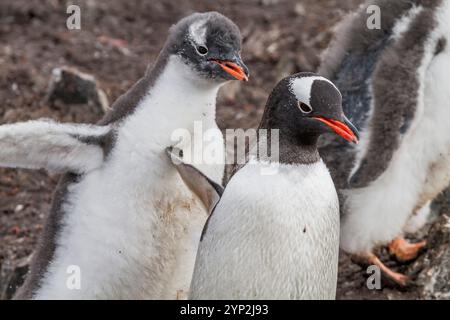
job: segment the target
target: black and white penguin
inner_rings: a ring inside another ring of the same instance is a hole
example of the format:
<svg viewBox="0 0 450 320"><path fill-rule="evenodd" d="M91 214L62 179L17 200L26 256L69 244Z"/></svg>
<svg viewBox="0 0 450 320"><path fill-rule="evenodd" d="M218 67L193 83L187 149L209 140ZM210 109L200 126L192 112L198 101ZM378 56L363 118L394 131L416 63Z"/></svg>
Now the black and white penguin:
<svg viewBox="0 0 450 320"><path fill-rule="evenodd" d="M338 199L332 179L318 152L316 144L320 135L327 132L334 132L350 141L358 141L353 128L342 112L340 92L329 80L311 73L301 73L287 77L279 83L269 97L259 130L279 130L279 161L270 163L277 168L269 174L264 170L272 160L257 154L231 178L224 191L211 182L201 172L196 175L193 167L179 162L177 157L174 162L182 177L208 208L214 208L206 225L199 247L189 297L193 299L334 299L336 293L339 239L339 210Z"/></svg>
<svg viewBox="0 0 450 320"><path fill-rule="evenodd" d="M390 243L390 251L399 260L403 261L415 258L419 250L426 245L425 241L414 244L408 243L404 238L405 233L415 232L426 222L431 200L450 184L450 110L448 106L450 99L450 47L450 2L441 0L378 0L369 1L343 21L337 29L336 37L324 55L319 73L333 80L342 93L344 111L361 132L361 143L357 146L343 146L338 140L325 145L322 151L342 196L343 219L341 233L341 245L344 250L380 267L392 279L403 286L408 282L408 278L387 268L372 252L375 247ZM381 14L381 29L371 29L367 28L367 9L370 4L379 6Z"/></svg>
<svg viewBox="0 0 450 320"><path fill-rule="evenodd" d="M170 138L175 130L182 128L192 133L195 121L201 122L204 130L217 129L215 118L216 95L221 85L230 80L247 80L248 70L241 60L241 37L238 26L218 12L194 14L180 21L170 29L168 38L156 62L132 88L115 102L110 113L97 125L64 124L48 121L36 121L0 126L0 165L12 167L57 169L66 173L60 183L28 276L15 298L56 299L175 299L189 289L199 239L207 214L190 190L185 186L177 172L165 155L164 149L175 142ZM216 181L221 182L224 166L223 162L211 165L195 164ZM219 134L210 142L223 149L223 137ZM75 287L66 285L78 275L79 284Z"/></svg>

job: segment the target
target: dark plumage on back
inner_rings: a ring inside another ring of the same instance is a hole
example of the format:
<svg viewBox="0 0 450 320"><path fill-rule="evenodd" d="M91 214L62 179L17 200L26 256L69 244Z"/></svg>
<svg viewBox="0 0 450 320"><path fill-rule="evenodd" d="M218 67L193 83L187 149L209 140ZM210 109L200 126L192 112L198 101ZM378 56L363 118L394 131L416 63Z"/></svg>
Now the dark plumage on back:
<svg viewBox="0 0 450 320"><path fill-rule="evenodd" d="M350 15L342 21L337 29L335 38L323 57L323 61L318 73L332 79L342 93L344 111L359 129L370 127L372 131L371 140L366 154L354 174L350 177L351 166L355 156L355 148L334 139L323 148L324 157L331 165L333 174L340 187L346 187L349 179L352 187L363 187L378 178L387 167L404 134L408 129L416 112L419 101L420 82L417 70L424 57L426 41L435 27L435 12L442 0L401 0L395 1L379 0L367 2L355 13ZM408 30L394 38L394 27L400 18L419 5L423 10L413 17ZM367 24L368 15L366 9L368 5L379 5L382 14L381 29L368 29ZM344 148L348 158L345 162L340 159L338 164L331 156L336 148Z"/></svg>
<svg viewBox="0 0 450 320"><path fill-rule="evenodd" d="M331 78L343 94L343 110L361 131L361 144L357 147L346 145L333 138L322 141L321 154L329 167L341 197L340 203L342 216L340 245L343 250L357 256L367 263L376 265L391 279L401 285L406 285L409 280L405 275L397 273L385 266L373 253L374 247L389 244L390 253L401 261L413 260L426 241L410 244L403 238L406 233L415 233L426 223L431 201L450 183L449 168L450 144L448 128L448 69L450 58L447 43L450 32L448 21L450 14L450 2L441 0L379 0L367 1L354 13L345 18L338 29L334 40L324 55L319 73ZM368 8L374 4L380 8L381 24L379 29L369 29L367 22L371 14Z"/></svg>

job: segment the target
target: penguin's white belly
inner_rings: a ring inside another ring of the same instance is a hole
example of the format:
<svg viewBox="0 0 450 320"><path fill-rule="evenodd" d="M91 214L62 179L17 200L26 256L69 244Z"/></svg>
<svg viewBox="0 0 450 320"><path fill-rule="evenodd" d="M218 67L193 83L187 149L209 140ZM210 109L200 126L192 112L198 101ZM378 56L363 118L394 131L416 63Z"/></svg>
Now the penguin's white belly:
<svg viewBox="0 0 450 320"><path fill-rule="evenodd" d="M142 166L133 166L133 154L128 154L130 167L126 170L112 165L105 169L90 173L79 183L71 188L69 200L72 205L65 206L67 212L55 256L45 277L41 288L35 297L39 299L176 299L178 295L188 291L194 265L198 242L207 214L181 180L173 167L168 164L163 153L160 160L152 160L154 169L143 173ZM75 266L79 272L79 288L67 284L74 279L69 272L71 266Z"/></svg>
<svg viewBox="0 0 450 320"><path fill-rule="evenodd" d="M450 92L448 89L450 85L448 74L450 67L450 50L447 45L446 50L435 58L429 68L427 74L427 87L425 99L426 106L424 122L420 132L422 140L428 140L423 142L424 146L424 153L428 155L428 169L423 187L420 202L425 203L437 196L437 194L450 185L450 128L448 119L450 119ZM450 23L445 15L447 29L446 34L450 33ZM446 13L450 14L450 4L446 4ZM447 36L447 43L450 39Z"/></svg>
<svg viewBox="0 0 450 320"><path fill-rule="evenodd" d="M325 165L321 161L311 165L280 165L275 175L261 175L261 164L248 164L233 177L211 218L204 237L200 244L191 287L190 297L194 299L334 299L337 279L339 229L338 201L333 182Z"/></svg>
<svg viewBox="0 0 450 320"><path fill-rule="evenodd" d="M341 245L344 250L354 253L361 253L369 251L376 245L385 244L401 234L415 209L419 209L450 184L450 128L449 124L450 114L449 102L450 98L448 71L450 67L450 51L447 47L445 52L441 53L432 60L425 73L424 103L423 110L419 110L412 128L403 139L401 145L394 155L386 171L376 180L367 187L349 191L345 209L348 214L343 220L341 234Z"/></svg>

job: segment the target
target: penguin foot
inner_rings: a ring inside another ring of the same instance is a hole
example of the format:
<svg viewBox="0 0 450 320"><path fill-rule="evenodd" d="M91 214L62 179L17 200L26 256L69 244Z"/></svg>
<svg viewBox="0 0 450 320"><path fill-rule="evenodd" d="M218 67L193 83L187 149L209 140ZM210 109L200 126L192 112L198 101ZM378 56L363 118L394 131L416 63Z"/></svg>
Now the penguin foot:
<svg viewBox="0 0 450 320"><path fill-rule="evenodd" d="M425 247L427 243L425 240L414 244L410 243L402 237L398 237L392 241L389 245L389 252L396 257L397 260L401 262L406 262L415 259L418 255L420 250Z"/></svg>
<svg viewBox="0 0 450 320"><path fill-rule="evenodd" d="M405 287L410 283L410 281L409 277L403 274L395 272L389 268L384 264L381 261L377 256L372 253L369 253L367 257L369 263L378 266L383 273L384 274L390 279L400 286Z"/></svg>

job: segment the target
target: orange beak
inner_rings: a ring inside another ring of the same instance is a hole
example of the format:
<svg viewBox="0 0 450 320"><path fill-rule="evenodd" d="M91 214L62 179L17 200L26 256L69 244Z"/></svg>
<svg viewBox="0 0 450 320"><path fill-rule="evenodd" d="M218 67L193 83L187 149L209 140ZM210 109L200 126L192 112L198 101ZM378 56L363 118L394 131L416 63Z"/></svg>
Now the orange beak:
<svg viewBox="0 0 450 320"><path fill-rule="evenodd" d="M211 61L221 66L223 70L232 76L236 79L242 81L248 81L248 77L245 72L243 68L237 64L233 62L229 61L215 60Z"/></svg>
<svg viewBox="0 0 450 320"><path fill-rule="evenodd" d="M313 117L316 119L322 122L330 127L334 132L342 137L348 141L356 143L358 143L358 138L356 134L345 124L344 123L337 120L328 119L323 117Z"/></svg>

